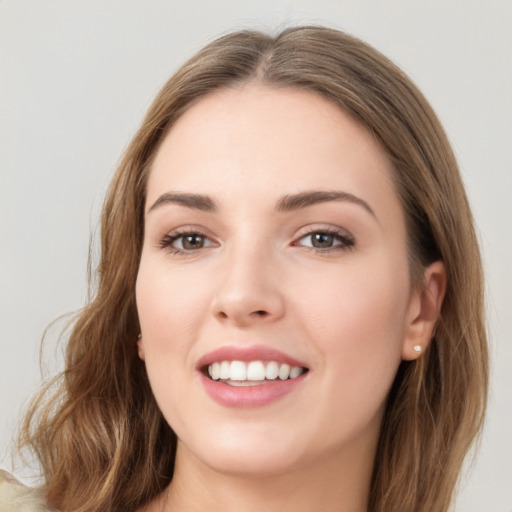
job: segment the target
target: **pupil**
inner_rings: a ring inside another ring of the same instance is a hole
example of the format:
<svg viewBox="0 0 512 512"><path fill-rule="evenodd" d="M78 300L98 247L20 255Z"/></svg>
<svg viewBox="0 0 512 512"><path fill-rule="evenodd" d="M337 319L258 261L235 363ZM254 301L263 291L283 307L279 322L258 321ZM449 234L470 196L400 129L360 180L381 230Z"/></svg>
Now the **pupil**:
<svg viewBox="0 0 512 512"><path fill-rule="evenodd" d="M332 235L325 233L317 233L313 235L313 245L314 247L323 248L332 246L333 240L333 235Z"/></svg>
<svg viewBox="0 0 512 512"><path fill-rule="evenodd" d="M198 235L189 235L184 237L183 242L183 247L186 249L194 249L201 248L203 245L203 240L202 236Z"/></svg>

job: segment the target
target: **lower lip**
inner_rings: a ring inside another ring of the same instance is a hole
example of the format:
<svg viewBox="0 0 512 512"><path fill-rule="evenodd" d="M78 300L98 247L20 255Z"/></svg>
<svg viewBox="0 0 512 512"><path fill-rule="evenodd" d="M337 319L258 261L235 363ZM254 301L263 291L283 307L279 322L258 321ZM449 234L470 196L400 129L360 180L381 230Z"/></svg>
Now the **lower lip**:
<svg viewBox="0 0 512 512"><path fill-rule="evenodd" d="M264 384L251 386L231 386L222 382L209 379L208 377L201 373L200 378L201 382L209 396L216 402L223 406L235 408L247 408L262 407L271 403L292 392L303 383L306 373L294 379L267 381Z"/></svg>

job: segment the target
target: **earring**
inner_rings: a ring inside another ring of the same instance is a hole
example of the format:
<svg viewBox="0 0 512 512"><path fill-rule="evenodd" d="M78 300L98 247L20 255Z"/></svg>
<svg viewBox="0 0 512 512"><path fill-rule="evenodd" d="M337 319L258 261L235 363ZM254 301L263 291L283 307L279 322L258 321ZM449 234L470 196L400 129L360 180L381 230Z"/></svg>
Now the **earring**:
<svg viewBox="0 0 512 512"><path fill-rule="evenodd" d="M414 351L418 353L420 353L422 349L423 348L419 345L415 345L413 348Z"/></svg>
<svg viewBox="0 0 512 512"><path fill-rule="evenodd" d="M137 338L139 341L142 337L142 333L139 333L137 337Z"/></svg>

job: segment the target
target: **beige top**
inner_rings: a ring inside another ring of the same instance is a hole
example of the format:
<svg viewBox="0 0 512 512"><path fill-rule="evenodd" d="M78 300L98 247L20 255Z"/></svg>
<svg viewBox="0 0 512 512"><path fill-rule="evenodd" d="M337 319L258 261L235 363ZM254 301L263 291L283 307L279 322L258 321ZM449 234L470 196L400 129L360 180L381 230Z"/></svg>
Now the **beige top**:
<svg viewBox="0 0 512 512"><path fill-rule="evenodd" d="M0 470L0 512L54 512L54 509L48 507L44 498L39 491L30 488L22 484L11 475L4 470Z"/></svg>

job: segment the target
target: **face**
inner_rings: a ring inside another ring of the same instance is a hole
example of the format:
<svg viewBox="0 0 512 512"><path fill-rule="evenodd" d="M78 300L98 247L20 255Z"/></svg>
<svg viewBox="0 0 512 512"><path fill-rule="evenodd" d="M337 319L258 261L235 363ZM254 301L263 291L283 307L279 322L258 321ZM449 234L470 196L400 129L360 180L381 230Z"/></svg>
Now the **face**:
<svg viewBox="0 0 512 512"><path fill-rule="evenodd" d="M251 85L214 93L196 103L178 120L164 140L156 156L148 179L144 240L136 291L142 336L139 346L159 408L179 438L178 451L217 471L270 474L373 453L387 395L402 357L411 351L410 320L417 315L417 301L410 285L404 216L392 180L391 164L371 135L330 102L310 92Z"/></svg>

